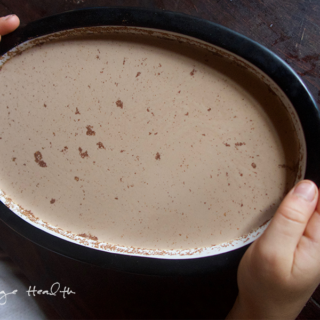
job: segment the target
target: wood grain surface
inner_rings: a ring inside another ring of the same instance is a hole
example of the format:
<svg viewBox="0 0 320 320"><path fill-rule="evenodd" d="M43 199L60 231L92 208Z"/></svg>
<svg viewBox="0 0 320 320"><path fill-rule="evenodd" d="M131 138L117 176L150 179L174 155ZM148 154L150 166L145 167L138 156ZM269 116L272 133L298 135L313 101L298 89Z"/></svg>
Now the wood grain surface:
<svg viewBox="0 0 320 320"><path fill-rule="evenodd" d="M320 104L320 1L314 0L197 0L121 0L115 1L105 0L30 0L26 1L18 0L0 0L0 16L14 13L19 16L23 25L46 16L80 8L104 6L126 6L175 11L206 19L220 24L244 35L262 44L285 60L301 77L317 103ZM79 293L87 288L99 287L107 272L93 266L85 265L57 255L35 245L16 234L0 221L0 245L22 269L32 283L44 288L49 286L50 282L54 279L78 290L79 294L67 300L48 297L49 301L60 315L65 319L121 318L134 317L147 318L152 316L156 318L181 318L181 314L173 312L163 306L161 311L158 305L153 305L152 297L154 288L150 287L146 278L140 279L140 290L144 287L147 293L142 296L148 300L148 308L142 312L137 306L128 304L123 308L117 299L121 299L121 292L120 287L124 283L118 283L119 289L108 301L93 291L89 293ZM215 310L205 311L199 300L193 301L192 296L185 296L186 304L180 307L188 308L189 318L220 318L225 315L237 292L230 292L230 299L221 305L221 313ZM320 288L318 288L297 319L320 319ZM214 286L209 280L197 279L198 283L196 287L200 295L211 295L214 290ZM125 281L126 286L131 283L130 277L107 271L109 279ZM158 284L159 293L165 293L172 280L161 280ZM176 286L187 287L194 279L176 279ZM93 280L85 275L89 273L98 275L92 283L86 283ZM131 282L132 289L129 293L134 295L137 282ZM209 285L213 285L212 292ZM51 278L46 277L49 273Z"/></svg>

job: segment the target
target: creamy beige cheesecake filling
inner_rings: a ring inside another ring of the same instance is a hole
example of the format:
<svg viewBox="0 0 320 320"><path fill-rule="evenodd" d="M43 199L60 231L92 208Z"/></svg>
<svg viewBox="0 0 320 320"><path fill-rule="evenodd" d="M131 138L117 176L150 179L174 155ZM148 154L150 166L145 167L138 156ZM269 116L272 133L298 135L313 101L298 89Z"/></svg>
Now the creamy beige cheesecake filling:
<svg viewBox="0 0 320 320"><path fill-rule="evenodd" d="M284 193L293 186L297 173L299 157L299 147L295 131L288 113L276 95L258 78L232 62L206 50L173 41L135 35L112 35L101 38L74 39L48 43L28 50L8 61L0 72L0 149L0 188L17 203L51 225L108 243L151 249L184 249L209 246L232 240L250 232L271 218Z"/></svg>

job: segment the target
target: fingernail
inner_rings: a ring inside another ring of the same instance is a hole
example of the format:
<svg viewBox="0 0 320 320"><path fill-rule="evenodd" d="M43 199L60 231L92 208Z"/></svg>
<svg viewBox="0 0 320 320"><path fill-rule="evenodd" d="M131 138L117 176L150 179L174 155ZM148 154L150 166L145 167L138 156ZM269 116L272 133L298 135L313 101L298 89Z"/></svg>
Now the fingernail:
<svg viewBox="0 0 320 320"><path fill-rule="evenodd" d="M7 20L14 16L14 14L10 14L12 15L8 15L4 17L3 16L3 20Z"/></svg>
<svg viewBox="0 0 320 320"><path fill-rule="evenodd" d="M309 182L300 182L295 188L293 193L296 195L301 197L310 202L314 199L316 192L315 186L313 183Z"/></svg>

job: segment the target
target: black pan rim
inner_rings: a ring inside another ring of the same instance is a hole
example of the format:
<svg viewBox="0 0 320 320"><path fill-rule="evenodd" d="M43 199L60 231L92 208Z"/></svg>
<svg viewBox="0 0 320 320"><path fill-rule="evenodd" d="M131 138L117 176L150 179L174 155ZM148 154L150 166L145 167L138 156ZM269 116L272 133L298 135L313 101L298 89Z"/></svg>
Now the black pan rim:
<svg viewBox="0 0 320 320"><path fill-rule="evenodd" d="M320 182L320 172L318 168L320 161L320 115L319 110L309 91L294 70L270 50L250 39L221 25L198 18L179 13L136 8L112 7L94 7L65 12L35 21L9 35L3 37L0 47L0 56L16 46L28 40L53 33L74 28L100 26L108 25L138 27L157 29L178 33L199 39L217 46L237 55L253 64L273 80L285 93L295 108L300 120L305 135L307 147L307 162L305 178L312 180L319 186ZM165 259L125 255L114 253L110 253L82 246L56 237L33 226L22 219L0 202L0 219L12 229L29 240L51 251L78 261L106 268L110 268L125 272L143 274L164 276L204 274L212 271L221 272L227 268L236 268L248 245L233 251L209 257L190 259Z"/></svg>

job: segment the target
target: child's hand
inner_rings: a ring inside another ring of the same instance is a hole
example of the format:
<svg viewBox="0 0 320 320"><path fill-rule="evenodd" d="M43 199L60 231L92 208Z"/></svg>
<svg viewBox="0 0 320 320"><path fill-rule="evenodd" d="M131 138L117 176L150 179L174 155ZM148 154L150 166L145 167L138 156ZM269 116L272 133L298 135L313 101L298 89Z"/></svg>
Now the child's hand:
<svg viewBox="0 0 320 320"><path fill-rule="evenodd" d="M19 18L15 15L9 15L5 17L0 17L0 42L1 40L1 36L4 35L5 35L13 31L19 26L20 22Z"/></svg>
<svg viewBox="0 0 320 320"><path fill-rule="evenodd" d="M318 204L318 190L313 182L305 180L301 182L286 196L267 229L261 237L249 247L240 263L238 271L238 279L239 295L227 319L295 319L298 315L320 282L320 201Z"/></svg>

